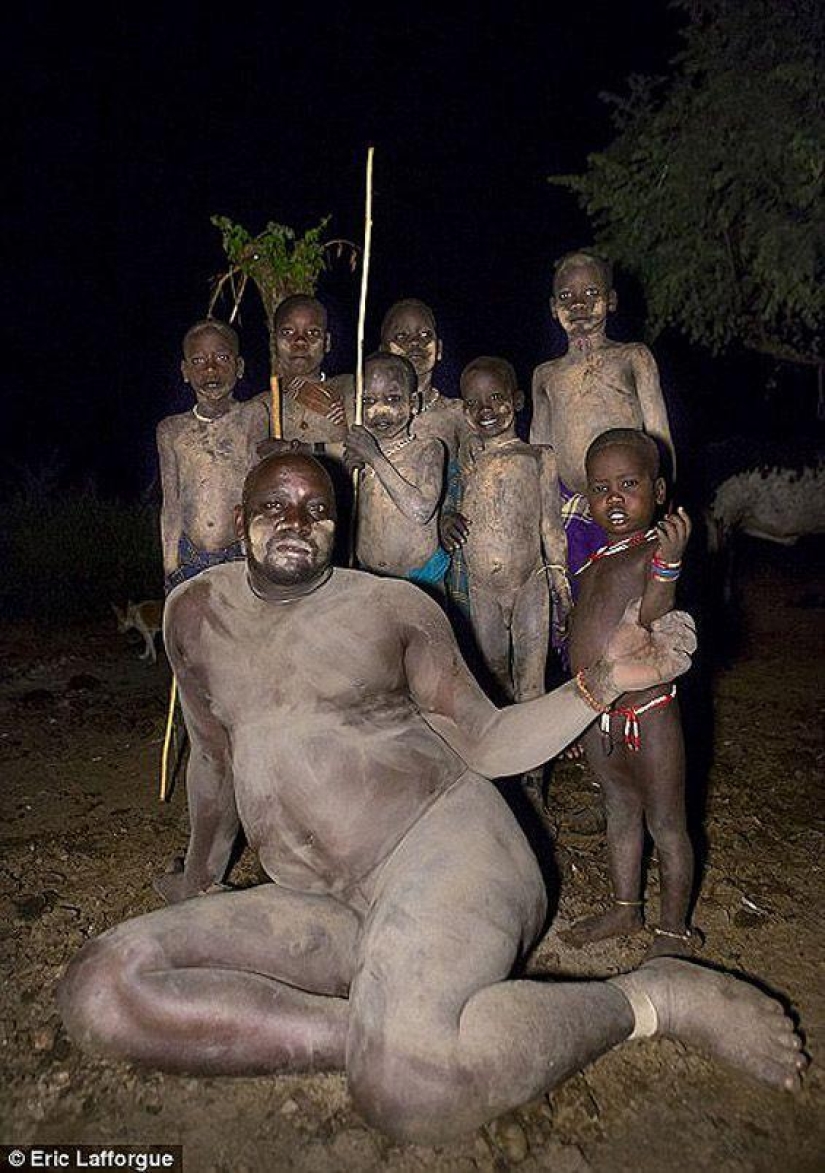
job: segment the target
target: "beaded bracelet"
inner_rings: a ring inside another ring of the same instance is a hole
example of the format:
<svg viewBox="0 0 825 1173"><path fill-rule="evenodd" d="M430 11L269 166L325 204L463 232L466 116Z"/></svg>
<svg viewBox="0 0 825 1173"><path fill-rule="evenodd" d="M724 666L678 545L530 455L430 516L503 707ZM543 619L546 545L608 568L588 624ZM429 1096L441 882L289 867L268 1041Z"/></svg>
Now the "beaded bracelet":
<svg viewBox="0 0 825 1173"><path fill-rule="evenodd" d="M584 681L584 670L580 670L574 678L577 689L580 695L587 705L596 712L601 714L607 712L609 707L600 704L590 691Z"/></svg>
<svg viewBox="0 0 825 1173"><path fill-rule="evenodd" d="M654 554L651 560L650 569L650 574L653 579L662 582L674 582L680 577L681 571L681 560L674 562L669 562L661 559L658 555Z"/></svg>

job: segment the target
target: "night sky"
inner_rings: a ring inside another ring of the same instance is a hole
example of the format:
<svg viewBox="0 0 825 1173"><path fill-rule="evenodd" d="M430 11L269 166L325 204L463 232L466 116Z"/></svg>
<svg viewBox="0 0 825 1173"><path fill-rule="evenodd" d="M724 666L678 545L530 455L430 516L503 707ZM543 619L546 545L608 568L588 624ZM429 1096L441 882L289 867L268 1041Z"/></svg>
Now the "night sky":
<svg viewBox="0 0 825 1173"><path fill-rule="evenodd" d="M573 196L546 183L548 174L582 170L588 152L606 145L613 133L601 92L622 90L630 73L662 73L678 47L681 15L663 3L478 6L472 22L439 8L388 7L382 20L318 4L226 7L222 21L187 3L110 10L95 22L85 10L49 4L23 8L5 54L13 95L6 111L11 203L5 233L12 252L5 306L10 338L7 420L1 455L33 468L56 452L69 479L94 478L102 490L127 494L146 490L155 476L154 429L159 419L191 402L178 374L180 336L207 308L210 280L225 262L212 214L222 213L258 232L271 219L304 231L329 213L331 234L362 241L365 149L375 145L374 232L367 343L374 346L381 315L398 296L420 296L434 306L446 349L439 385L453 391L460 366L479 353L499 353L513 360L526 386L533 366L563 348L547 312L552 260L591 237ZM330 308L335 341L329 372L353 369L358 279L342 267L324 278L318 292ZM249 371L238 392L244 398L266 385L265 324L252 294L239 323ZM615 322L617 336L640 336L643 318L618 276L625 309Z"/></svg>

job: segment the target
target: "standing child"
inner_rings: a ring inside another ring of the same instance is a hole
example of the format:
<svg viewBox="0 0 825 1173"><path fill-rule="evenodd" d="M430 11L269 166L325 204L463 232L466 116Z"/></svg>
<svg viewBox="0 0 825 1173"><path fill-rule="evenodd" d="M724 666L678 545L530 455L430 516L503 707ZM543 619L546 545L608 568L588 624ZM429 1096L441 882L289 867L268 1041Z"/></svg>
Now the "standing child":
<svg viewBox="0 0 825 1173"><path fill-rule="evenodd" d="M462 444L457 511L445 510L441 518L441 538L449 552L461 550L467 574L470 623L479 651L507 701L524 702L544 693L551 615L549 582L554 599L556 624L564 630L571 603L566 567L566 545L561 516L555 456L551 448L529 445L516 436L516 411L524 404L512 365L502 358L480 357L469 363L461 374L460 388L469 435ZM540 767L524 778L529 790L541 790L544 770ZM540 802L542 795L527 794Z"/></svg>
<svg viewBox="0 0 825 1173"><path fill-rule="evenodd" d="M363 403L364 425L351 427L346 441L345 460L349 469L363 467L357 522L356 552L359 565L378 574L402 578L440 589L449 559L438 544L437 513L443 490L445 450L440 439L418 437L409 431L417 382L414 366L401 355L379 352L365 362Z"/></svg>
<svg viewBox="0 0 825 1173"><path fill-rule="evenodd" d="M530 434L531 443L552 445L557 456L563 504L562 509L567 535L570 570L573 575L595 549L605 542L605 534L597 527L587 507L584 458L592 439L608 429L621 427L642 429L664 445L671 457L671 475L675 478L675 454L655 358L642 343L621 343L606 336L608 314L617 308L617 296L613 287L610 263L585 250L565 254L555 265L551 313L564 329L568 342L567 354L539 366L534 372L532 388L533 416Z"/></svg>
<svg viewBox="0 0 825 1173"><path fill-rule="evenodd" d="M658 852L660 881L660 917L651 954L689 951L694 939L687 921L695 863L686 825L684 744L675 686L623 694L582 737L587 760L600 781L606 807L608 859L614 899L609 911L580 921L562 936L575 946L637 931L642 927L642 861L645 824ZM659 452L653 440L637 429L611 429L593 440L586 454L587 494L593 518L607 535L608 543L593 554L580 573L580 591L571 622L570 653L573 672L578 673L604 649L611 630L629 605L640 605L640 621L645 627L672 609L683 554L692 525L681 507L651 528L656 510L665 501L665 482L659 474Z"/></svg>
<svg viewBox="0 0 825 1173"><path fill-rule="evenodd" d="M197 322L184 334L181 373L195 394L195 404L189 411L164 418L156 428L162 491L161 532L166 592L207 567L243 557L234 529L234 512L246 474L258 460L256 448L268 435L268 413L260 401L237 402L233 391L244 370L237 333L232 327L213 318Z"/></svg>

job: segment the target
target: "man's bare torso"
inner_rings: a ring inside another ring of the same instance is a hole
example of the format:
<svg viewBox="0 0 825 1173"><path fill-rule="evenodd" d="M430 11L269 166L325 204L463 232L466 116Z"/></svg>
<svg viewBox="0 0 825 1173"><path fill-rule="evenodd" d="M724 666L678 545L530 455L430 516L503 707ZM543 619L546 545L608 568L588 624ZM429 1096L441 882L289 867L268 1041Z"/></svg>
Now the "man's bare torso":
<svg viewBox="0 0 825 1173"><path fill-rule="evenodd" d="M236 803L247 839L270 877L288 887L317 892L343 892L376 866L438 795L465 771L465 764L427 725L411 697L404 667L405 628L419 621L421 592L409 584L377 579L365 573L336 569L331 579L311 595L282 606L259 600L248 587L245 564L235 563L213 568L172 594L168 623L200 690L228 736Z"/></svg>

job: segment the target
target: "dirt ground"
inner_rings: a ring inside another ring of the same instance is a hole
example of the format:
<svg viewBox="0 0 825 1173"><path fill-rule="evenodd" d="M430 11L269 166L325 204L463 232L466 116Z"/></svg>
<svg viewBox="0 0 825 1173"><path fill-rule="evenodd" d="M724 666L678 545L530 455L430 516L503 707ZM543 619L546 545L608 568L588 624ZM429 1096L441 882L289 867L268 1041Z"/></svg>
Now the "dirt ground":
<svg viewBox="0 0 825 1173"><path fill-rule="evenodd" d="M396 1146L359 1121L340 1075L229 1080L164 1076L86 1057L60 1031L53 989L68 959L87 938L124 919L159 906L150 881L186 842L186 811L182 785L166 806L157 801L158 766L168 683L167 665L145 666L108 616L92 626L54 634L10 624L2 628L6 654L0 677L0 752L3 762L2 951L2 1143L182 1143L186 1171L214 1171L473 1170L629 1171L825 1169L825 1088L819 1059L825 1052L825 974L822 649L825 615L821 541L809 541L790 551L749 543L741 580L741 638L730 661L717 667L707 653L683 691L688 722L705 730L692 736L692 780L704 838L702 882L694 920L706 935L703 958L735 972L755 976L798 1014L813 1062L802 1094L792 1098L756 1086L670 1041L636 1043L620 1048L546 1098L450 1146L434 1149ZM649 942L645 936L574 950L562 946L555 929L605 904L608 890L598 797L585 768L557 764L549 784L549 829L555 834L560 890L557 916L531 962L534 972L608 974L636 965ZM256 870L246 856L232 877L240 884L255 882ZM647 882L653 920L657 909L655 868Z"/></svg>

